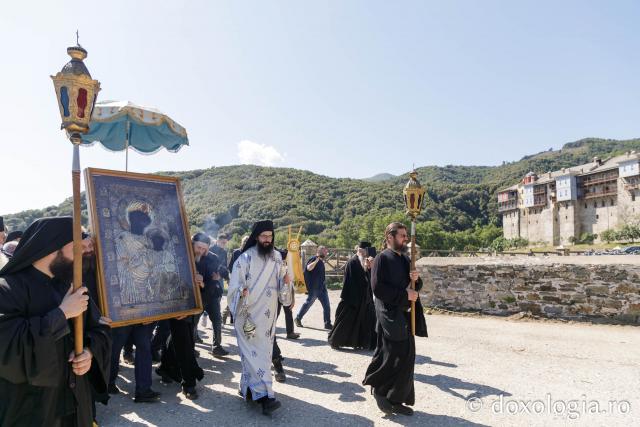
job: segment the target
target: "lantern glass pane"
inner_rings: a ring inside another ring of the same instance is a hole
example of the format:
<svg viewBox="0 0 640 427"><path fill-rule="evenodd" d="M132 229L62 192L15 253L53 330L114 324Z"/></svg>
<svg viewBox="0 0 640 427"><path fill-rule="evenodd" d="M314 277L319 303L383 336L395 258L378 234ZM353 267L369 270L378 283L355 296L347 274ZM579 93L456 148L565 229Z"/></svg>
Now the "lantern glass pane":
<svg viewBox="0 0 640 427"><path fill-rule="evenodd" d="M78 107L77 116L80 118L85 118L85 112L87 105L87 90L83 88L80 88L78 92L77 103Z"/></svg>
<svg viewBox="0 0 640 427"><path fill-rule="evenodd" d="M63 109L63 113L64 117L68 117L70 116L69 107L69 101L68 90L66 86L62 86L60 90L60 102Z"/></svg>

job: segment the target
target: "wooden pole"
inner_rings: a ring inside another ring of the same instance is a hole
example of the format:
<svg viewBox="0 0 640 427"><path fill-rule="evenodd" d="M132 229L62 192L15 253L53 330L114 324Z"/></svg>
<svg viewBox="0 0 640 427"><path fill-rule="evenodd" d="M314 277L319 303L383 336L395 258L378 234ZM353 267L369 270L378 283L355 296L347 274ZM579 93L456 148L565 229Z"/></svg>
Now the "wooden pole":
<svg viewBox="0 0 640 427"><path fill-rule="evenodd" d="M73 253L74 257L73 264L73 286L74 292L82 286L82 244L81 221L80 186L79 144L73 143L73 162L72 171L73 193ZM83 314L80 315L74 319L74 350L77 356L83 352Z"/></svg>
<svg viewBox="0 0 640 427"><path fill-rule="evenodd" d="M416 256L417 256L416 249L416 241L415 222L415 218L412 217L411 228L411 254L410 271L415 270ZM412 335L415 336L416 327L415 322L415 301L411 301L411 323ZM412 278L411 283L411 289L414 290L416 289L415 282Z"/></svg>

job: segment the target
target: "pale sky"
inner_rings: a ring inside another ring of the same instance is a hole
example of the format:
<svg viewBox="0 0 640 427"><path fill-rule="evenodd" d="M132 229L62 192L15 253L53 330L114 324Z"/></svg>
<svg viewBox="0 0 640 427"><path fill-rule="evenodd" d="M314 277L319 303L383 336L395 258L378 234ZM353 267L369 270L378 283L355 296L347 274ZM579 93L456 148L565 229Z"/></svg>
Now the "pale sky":
<svg viewBox="0 0 640 427"><path fill-rule="evenodd" d="M67 62L66 47L75 44L75 29L80 31L80 43L90 52L85 64L101 85L100 100L126 100L159 108L187 128L191 145L176 154L163 152L150 156L130 154L131 171L186 170L244 163L301 168L329 176L363 178L382 172L400 174L415 166L458 164L467 165L495 165L585 137L626 139L640 136L640 1L372 1L126 1L103 2L4 2L0 14L0 47L5 59L0 67L0 170L4 179L0 196L0 215L59 203L71 194L71 145L59 130L60 120L50 77ZM124 153L110 153L96 146L81 149L81 165L124 170Z"/></svg>

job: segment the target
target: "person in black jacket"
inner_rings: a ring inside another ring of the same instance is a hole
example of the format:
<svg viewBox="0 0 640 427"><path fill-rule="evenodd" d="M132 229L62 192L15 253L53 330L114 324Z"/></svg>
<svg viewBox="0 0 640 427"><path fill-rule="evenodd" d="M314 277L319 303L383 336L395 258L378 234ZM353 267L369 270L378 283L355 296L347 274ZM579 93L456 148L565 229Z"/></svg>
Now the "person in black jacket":
<svg viewBox="0 0 640 427"><path fill-rule="evenodd" d="M222 321L221 323L220 303L223 293L223 288L220 271L226 272L226 267L221 264L217 255L209 250L211 240L205 233L196 233L193 237L194 251L196 255L196 268L199 274L202 276L203 284L201 291L203 307L212 323L213 333L212 348L211 352L214 357L223 357L229 354L221 345L221 340L222 336L221 329Z"/></svg>
<svg viewBox="0 0 640 427"><path fill-rule="evenodd" d="M416 302L416 336L423 336L427 334L423 310L418 295L422 282L416 270L410 271L410 261L406 253L408 238L406 226L395 221L387 226L385 232L385 248L375 259L372 267L371 282L374 296L377 321L377 345L371 362L366 372L363 385L370 385L379 408L387 414L394 413L413 415L413 410L407 406L415 404L414 379L415 349L415 338L412 334L410 309L412 300ZM411 289L410 280L416 281L416 290Z"/></svg>

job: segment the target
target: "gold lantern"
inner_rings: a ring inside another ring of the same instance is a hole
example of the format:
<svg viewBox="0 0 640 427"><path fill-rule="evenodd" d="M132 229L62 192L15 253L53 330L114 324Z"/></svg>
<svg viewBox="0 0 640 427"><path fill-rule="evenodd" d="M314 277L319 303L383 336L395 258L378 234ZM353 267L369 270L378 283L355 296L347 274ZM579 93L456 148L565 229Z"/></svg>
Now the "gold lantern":
<svg viewBox="0 0 640 427"><path fill-rule="evenodd" d="M75 144L81 144L81 134L89 131L89 124L100 87L100 81L93 80L83 60L87 57L87 51L79 45L67 48L67 52L72 59L55 76L51 76L57 96L60 114L62 121L61 128L66 130L70 140Z"/></svg>
<svg viewBox="0 0 640 427"><path fill-rule="evenodd" d="M424 198L425 190L424 188L417 179L417 172L414 170L409 174L410 178L403 190L404 200L407 215L408 215L414 220L420 214L422 207Z"/></svg>

